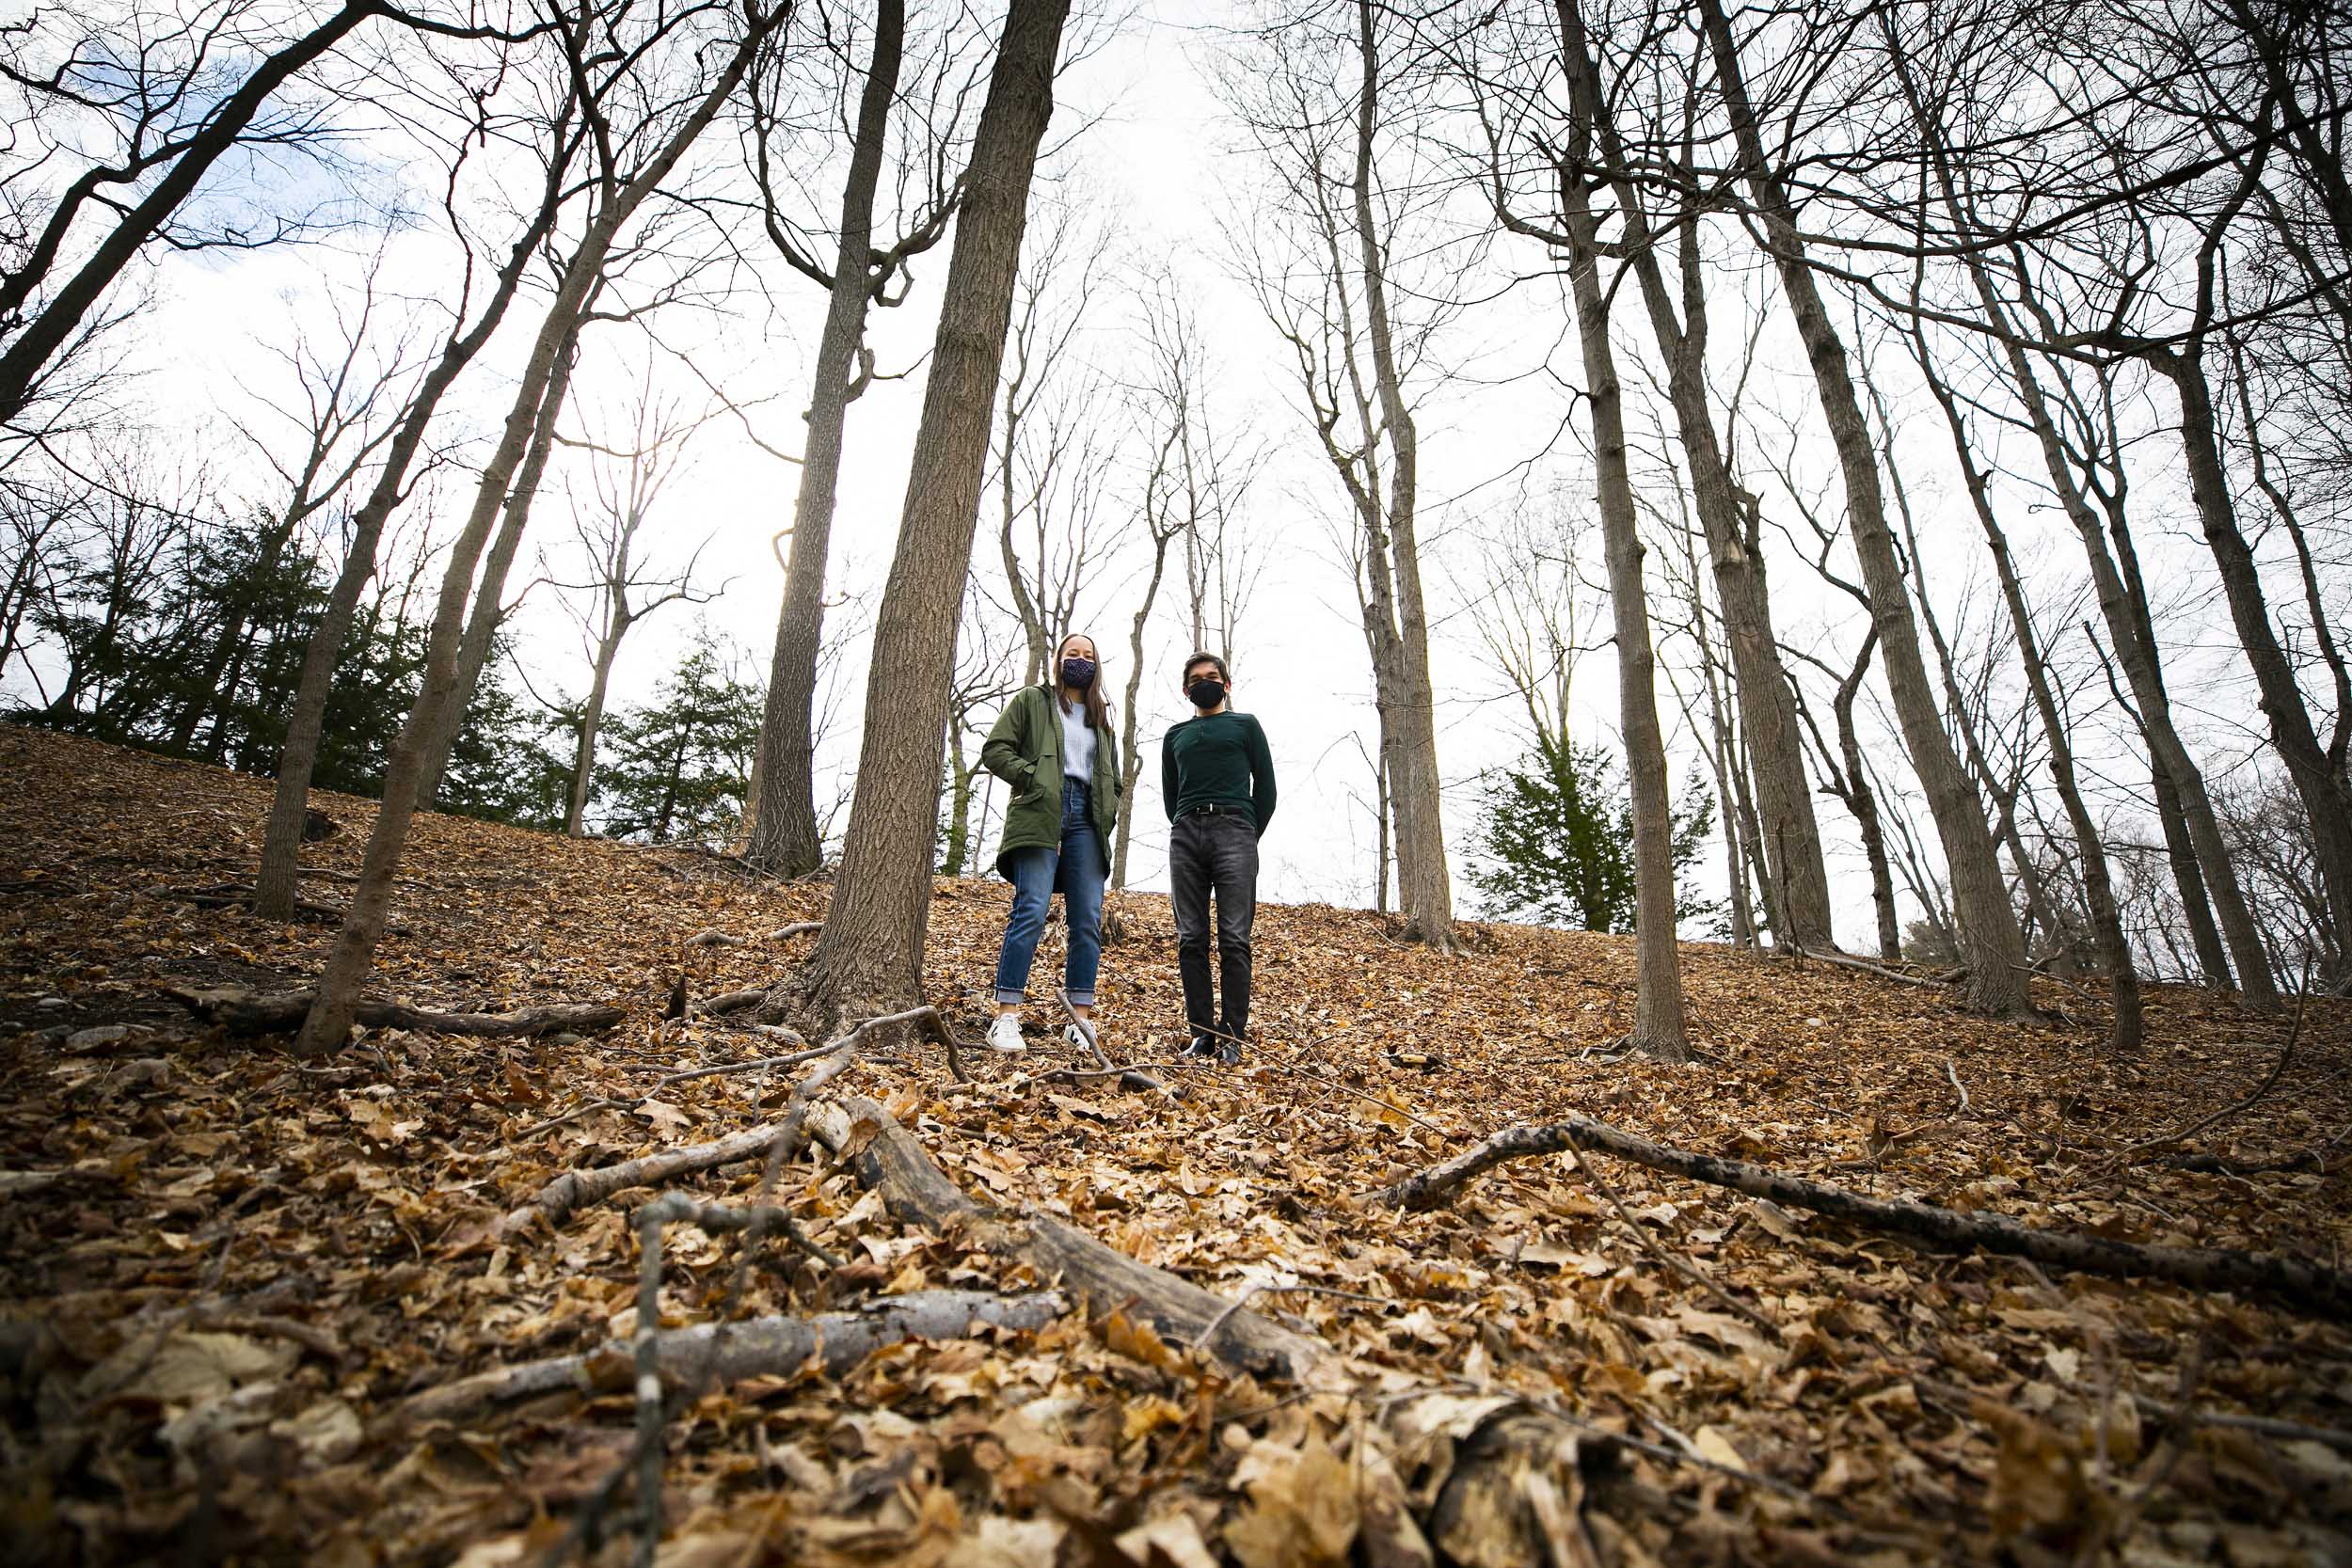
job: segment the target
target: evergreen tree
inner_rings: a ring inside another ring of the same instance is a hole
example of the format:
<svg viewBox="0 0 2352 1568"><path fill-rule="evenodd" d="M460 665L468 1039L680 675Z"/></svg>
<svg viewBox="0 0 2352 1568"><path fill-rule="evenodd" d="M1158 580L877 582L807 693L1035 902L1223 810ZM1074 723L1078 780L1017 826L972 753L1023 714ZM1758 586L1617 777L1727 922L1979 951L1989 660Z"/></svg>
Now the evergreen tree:
<svg viewBox="0 0 2352 1568"><path fill-rule="evenodd" d="M739 675L739 652L704 629L689 656L646 704L623 711L606 722L611 744L601 750L592 798L606 834L661 842L688 839L723 843L738 834L764 705L764 689Z"/></svg>
<svg viewBox="0 0 2352 1568"><path fill-rule="evenodd" d="M1635 892L1631 800L1619 760L1604 748L1545 739L1515 768L1495 770L1486 779L1478 837L1469 876L1491 913L1530 916L1548 923L1601 932L1630 933L1634 925ZM1689 879L1714 822L1714 798L1694 770L1687 775L1672 815L1677 921L1707 920L1708 934L1718 934L1723 922L1722 905L1698 896Z"/></svg>

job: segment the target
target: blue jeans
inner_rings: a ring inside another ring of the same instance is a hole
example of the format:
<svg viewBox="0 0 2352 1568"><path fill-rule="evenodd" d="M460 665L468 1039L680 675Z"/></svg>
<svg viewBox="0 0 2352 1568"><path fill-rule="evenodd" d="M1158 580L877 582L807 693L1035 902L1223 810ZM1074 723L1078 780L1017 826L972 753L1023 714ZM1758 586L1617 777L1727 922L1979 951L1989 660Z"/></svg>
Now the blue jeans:
<svg viewBox="0 0 2352 1568"><path fill-rule="evenodd" d="M1090 789L1088 784L1065 776L1061 800L1062 837L1058 848L1034 847L1014 851L1009 858L1014 895L996 970L995 991L998 1005L1018 1006L1025 1000L1026 982L1044 927L1050 896L1057 891L1063 895L1068 932L1065 983L1071 1004L1081 1008L1093 1006L1102 943L1101 922L1107 870L1106 857L1090 814Z"/></svg>

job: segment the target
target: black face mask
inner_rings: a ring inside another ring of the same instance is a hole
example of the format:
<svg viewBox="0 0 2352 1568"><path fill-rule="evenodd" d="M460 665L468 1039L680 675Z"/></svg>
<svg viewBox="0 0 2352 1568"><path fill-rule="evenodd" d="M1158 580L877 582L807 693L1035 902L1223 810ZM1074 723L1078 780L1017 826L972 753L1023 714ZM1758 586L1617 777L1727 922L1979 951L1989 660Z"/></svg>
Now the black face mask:
<svg viewBox="0 0 2352 1568"><path fill-rule="evenodd" d="M1196 707L1204 711L1216 708L1224 701L1227 689L1223 682L1214 677L1204 677L1191 683L1186 689L1186 695Z"/></svg>
<svg viewBox="0 0 2352 1568"><path fill-rule="evenodd" d="M1068 657L1061 661L1060 670L1062 683L1071 689L1083 691L1090 688L1097 674L1097 666L1095 661L1080 657Z"/></svg>

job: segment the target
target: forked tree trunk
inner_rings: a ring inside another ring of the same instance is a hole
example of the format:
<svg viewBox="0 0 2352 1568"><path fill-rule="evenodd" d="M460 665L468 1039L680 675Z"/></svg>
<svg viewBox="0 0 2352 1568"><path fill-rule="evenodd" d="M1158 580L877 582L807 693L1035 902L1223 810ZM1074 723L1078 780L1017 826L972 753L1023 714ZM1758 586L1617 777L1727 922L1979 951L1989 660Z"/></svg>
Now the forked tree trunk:
<svg viewBox="0 0 2352 1568"><path fill-rule="evenodd" d="M903 55L904 0L878 0L871 60L861 95L855 139L843 193L840 232L825 321L813 369L806 435L786 578L754 770L758 785L746 857L754 864L788 879L817 869L822 858L813 785L816 689L822 641L824 588L849 404L857 396L856 363L875 287L870 269L876 193Z"/></svg>
<svg viewBox="0 0 2352 1568"><path fill-rule="evenodd" d="M419 696L389 756L381 802L346 917L321 976L317 997L295 1042L297 1051L313 1055L338 1049L348 1039L357 1003L389 911L392 882L415 813L428 739L457 690L459 648L472 578L509 481L520 462L539 407L536 398L516 401L464 530L453 543L434 619ZM748 13L742 36L711 87L633 178L608 196L606 207L592 220L538 334L525 371L526 383L543 387L551 376L620 230L674 168L728 100L767 34L787 12L780 3L773 10Z"/></svg>
<svg viewBox="0 0 2352 1568"><path fill-rule="evenodd" d="M919 995L946 723L960 610L964 596L1037 148L1052 113L1054 70L1070 0L1010 0L966 176L898 542L875 628L855 793L833 903L806 972L809 1001L828 1015L887 998L909 1001Z"/></svg>
<svg viewBox="0 0 2352 1568"><path fill-rule="evenodd" d="M444 395L500 325L532 260L559 213L566 165L562 157L551 158L540 206L495 276L492 292L472 328L453 334L403 415L373 486L354 517L352 534L341 570L306 648L278 768L273 800L256 879L255 911L264 919L292 919L308 801L336 667L374 561L385 525L410 487L410 472ZM558 125L557 145L565 145L568 117Z"/></svg>
<svg viewBox="0 0 2352 1568"><path fill-rule="evenodd" d="M1625 228L1625 244L1668 375L1670 400L1686 458L1730 654L1735 694L1755 767L1752 771L1765 875L1776 942L1800 949L1835 950L1830 895L1820 831L1805 773L1795 709L1779 656L1759 543L1745 531L1744 515L1715 425L1706 376L1708 317L1694 220L1682 224L1682 302L1679 315L1657 255L1660 237L1653 230L1588 49L1563 47L1564 65L1582 113L1590 119ZM1558 0L1563 13L1578 0Z"/></svg>
<svg viewBox="0 0 2352 1568"><path fill-rule="evenodd" d="M2151 786L2167 851L2202 979L2208 989L2226 992L2233 984L2227 949L2213 912L2178 789L2161 761L2151 756Z"/></svg>
<svg viewBox="0 0 2352 1568"><path fill-rule="evenodd" d="M1862 569L1905 749L1923 787L1947 861L1966 974L1966 1002L1976 1011L2011 1016L2031 1011L2024 941L2011 909L1982 806L1943 728L1886 516L1872 441L1857 397L1845 349L1821 298L1788 194L1771 166L1742 74L1737 43L1720 0L1697 0L1736 143L1739 160L1808 359L1843 478L1851 542Z"/></svg>
<svg viewBox="0 0 2352 1568"><path fill-rule="evenodd" d="M1691 1057L1679 973L1667 758L1657 711L1653 655L1638 519L1628 457L1620 391L1599 270L1595 221L1588 189L1577 176L1562 181L1562 225L1583 365L1618 669L1619 719L1625 745L1635 843L1637 981L1636 1021L1629 1045L1662 1060L1682 1061ZM1583 166L1594 133L1592 102L1572 103L1567 141L1571 167ZM1562 0L1559 12L1565 45L1573 57L1583 58L1586 46L1578 0Z"/></svg>
<svg viewBox="0 0 2352 1568"><path fill-rule="evenodd" d="M1396 636L1392 660L1393 695L1384 715L1384 736L1393 732L1395 743L1388 748L1392 793L1397 805L1399 898L1408 935L1442 951L1454 950L1451 877L1444 846L1432 681L1429 672L1426 616L1416 535L1418 435L1413 414L1404 399L1388 304L1387 260L1374 212L1372 182L1380 69L1370 0L1357 0L1357 20L1361 75L1356 112L1356 156L1352 186L1353 218L1361 263L1369 343L1378 404L1391 456L1386 519L1395 577Z"/></svg>

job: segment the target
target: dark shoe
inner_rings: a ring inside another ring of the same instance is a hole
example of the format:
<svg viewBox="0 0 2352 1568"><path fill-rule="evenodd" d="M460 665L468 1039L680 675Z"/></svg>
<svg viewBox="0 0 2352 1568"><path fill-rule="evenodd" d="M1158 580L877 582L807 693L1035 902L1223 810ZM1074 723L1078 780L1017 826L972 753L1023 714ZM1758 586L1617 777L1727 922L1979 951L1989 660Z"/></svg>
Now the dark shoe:
<svg viewBox="0 0 2352 1568"><path fill-rule="evenodd" d="M1215 1062L1216 1056L1215 1042L1207 1036L1195 1036L1190 1042L1177 1053L1174 1058L1176 1062L1185 1064Z"/></svg>
<svg viewBox="0 0 2352 1568"><path fill-rule="evenodd" d="M1215 1042L1215 1060L1225 1065L1237 1065L1241 1060L1242 1037L1239 1031L1228 1029L1219 1031Z"/></svg>

